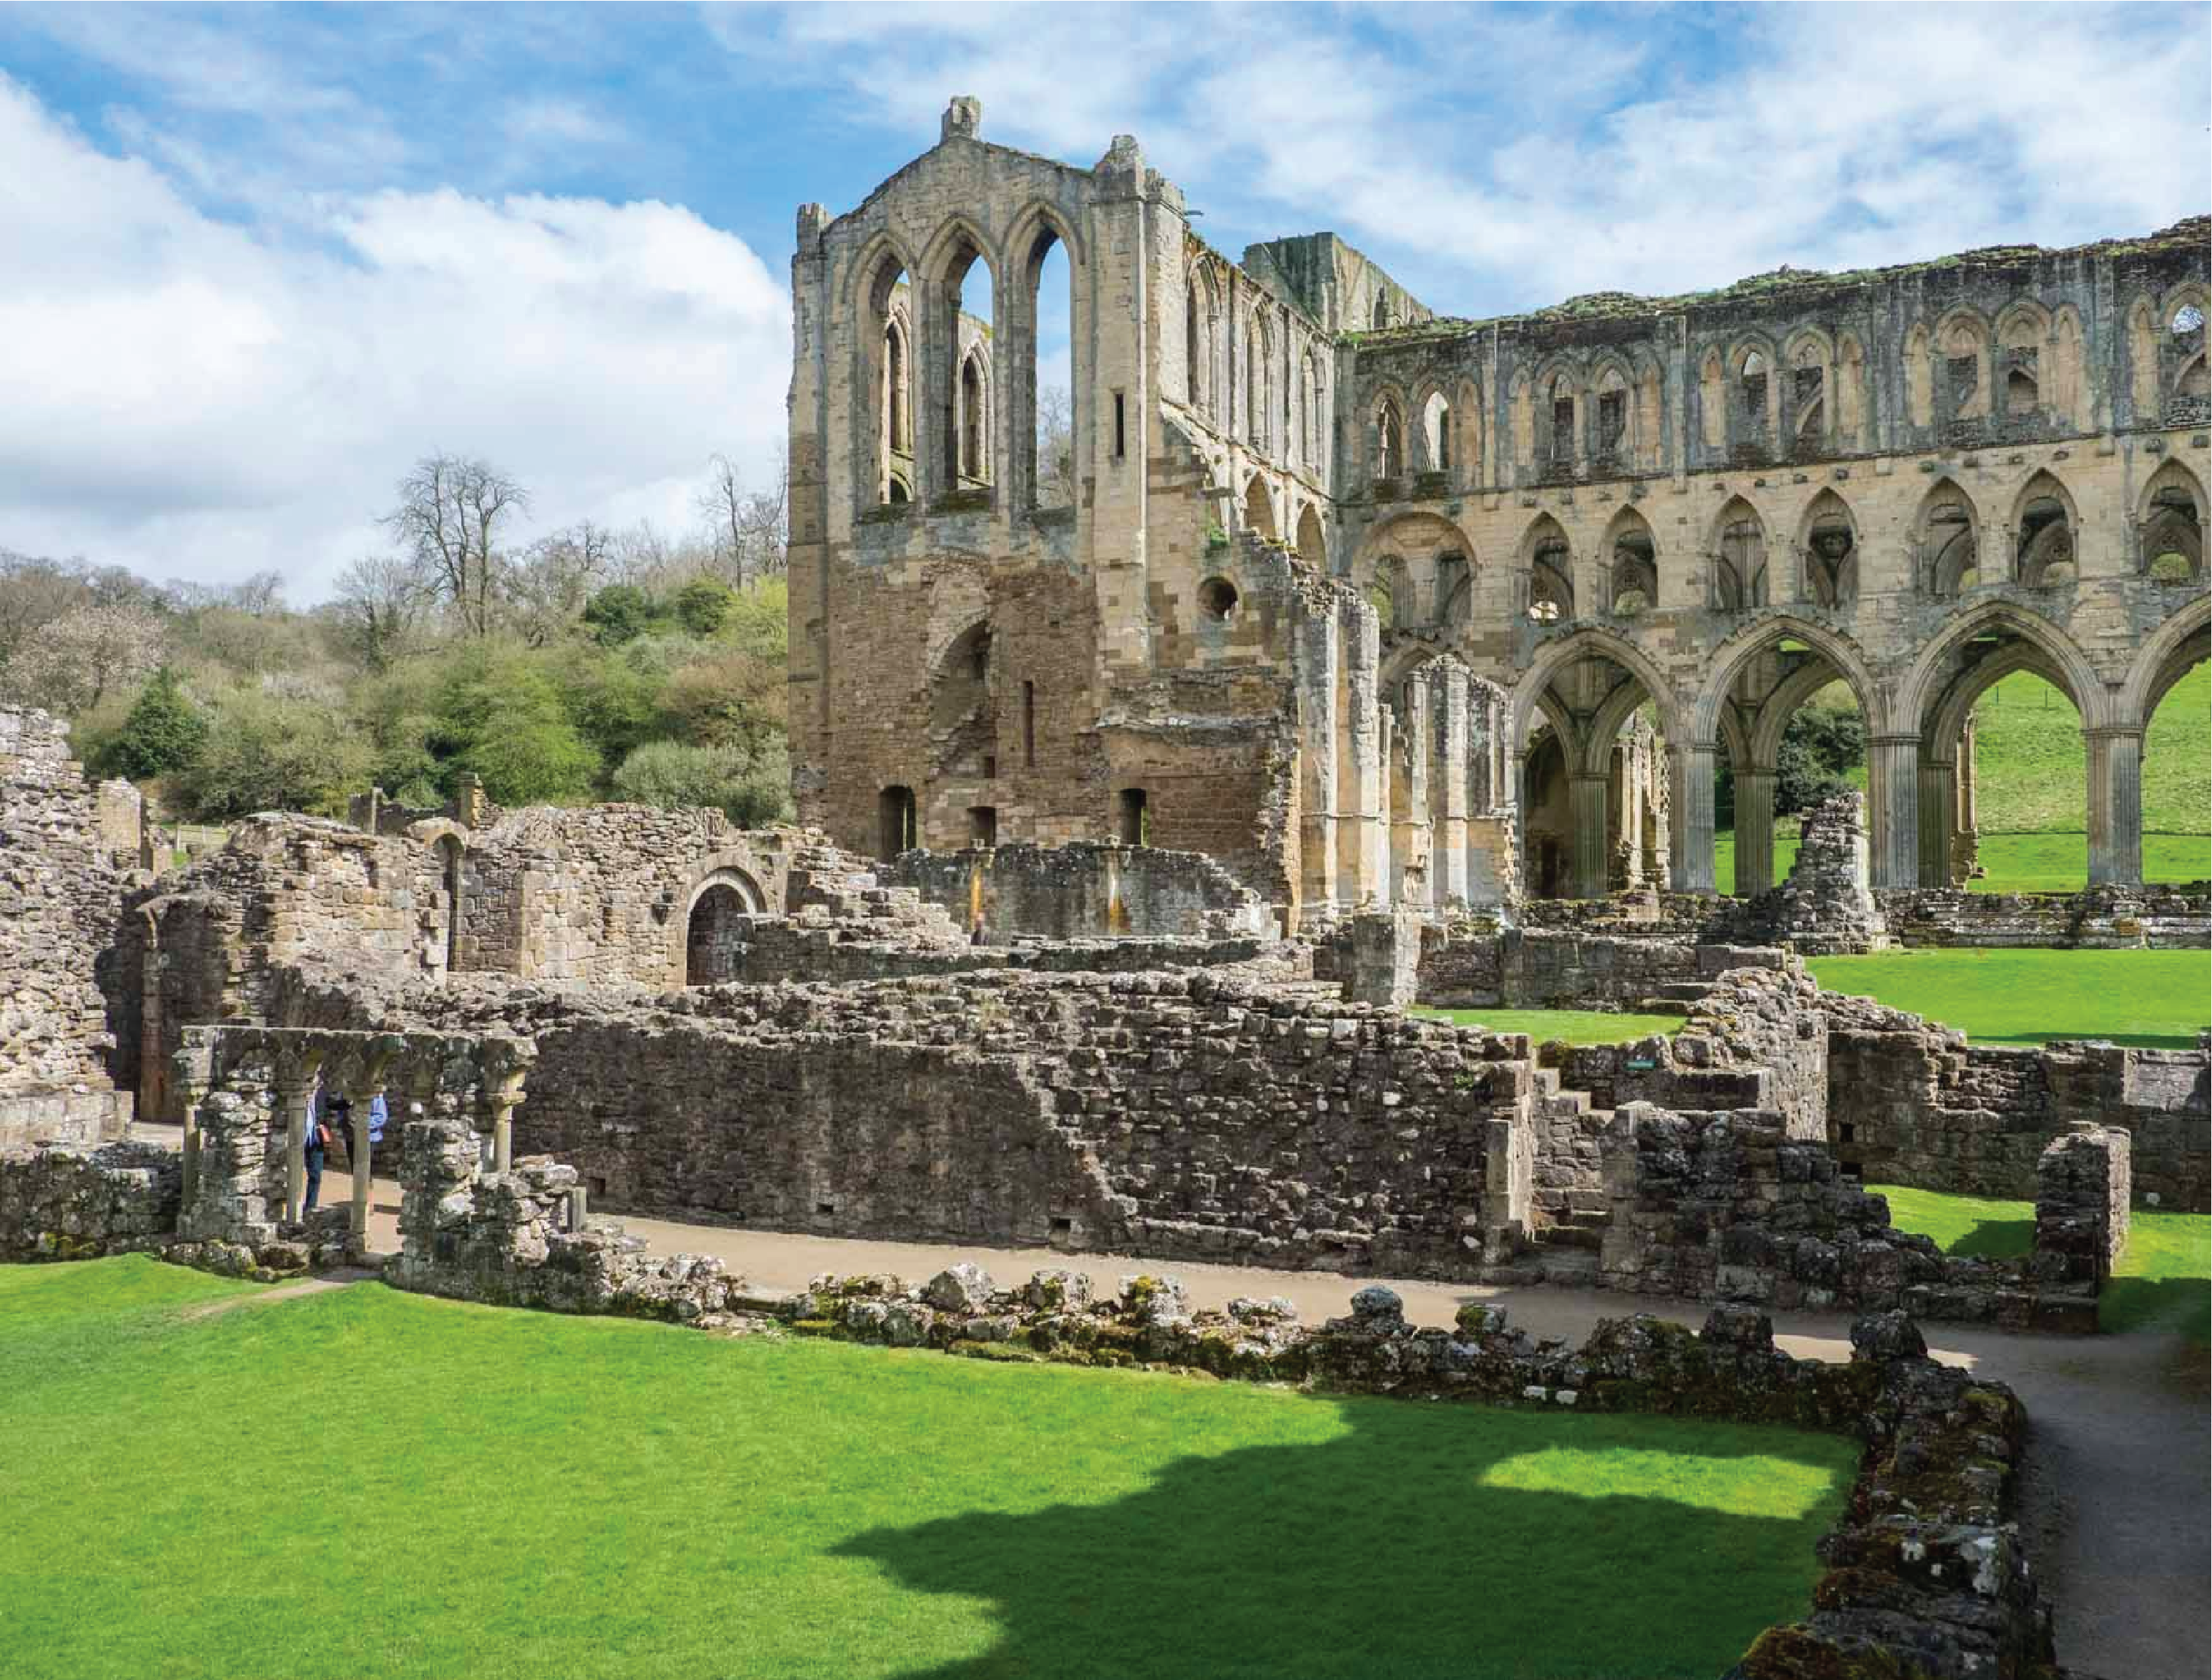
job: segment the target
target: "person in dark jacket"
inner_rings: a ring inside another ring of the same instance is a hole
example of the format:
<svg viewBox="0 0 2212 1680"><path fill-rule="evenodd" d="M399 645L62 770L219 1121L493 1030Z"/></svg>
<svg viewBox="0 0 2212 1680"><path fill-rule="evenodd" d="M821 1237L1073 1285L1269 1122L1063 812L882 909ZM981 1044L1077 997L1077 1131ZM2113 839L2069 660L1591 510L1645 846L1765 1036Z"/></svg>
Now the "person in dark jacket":
<svg viewBox="0 0 2212 1680"><path fill-rule="evenodd" d="M311 1108L305 1145L305 1190L302 1214L316 1210L320 1181L331 1134L321 1113ZM346 1123L351 1104L342 1095L329 1101L331 1121L341 1126Z"/></svg>

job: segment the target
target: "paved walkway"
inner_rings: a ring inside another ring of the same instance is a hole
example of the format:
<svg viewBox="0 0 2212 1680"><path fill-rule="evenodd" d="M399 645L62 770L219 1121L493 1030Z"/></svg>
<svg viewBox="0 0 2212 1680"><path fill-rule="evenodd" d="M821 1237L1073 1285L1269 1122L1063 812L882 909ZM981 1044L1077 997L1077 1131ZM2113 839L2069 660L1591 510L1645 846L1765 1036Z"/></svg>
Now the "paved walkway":
<svg viewBox="0 0 2212 1680"><path fill-rule="evenodd" d="M2029 1408L2032 1427L2021 1513L2032 1552L2057 1603L2060 1659L2069 1666L2111 1680L2201 1680L2212 1668L2207 1583L2212 1577L2212 1423L2203 1352L2164 1335L2073 1337L2015 1335L1963 1326L1923 1325L1935 1356L2010 1384ZM1234 1295L1286 1296L1309 1323L1343 1313L1353 1291L1382 1281L1402 1295L1409 1319L1447 1325L1467 1301L1498 1301L1531 1334L1581 1342L1599 1318L1644 1310L1698 1325L1708 1309L1697 1303L1542 1287L1492 1287L1022 1250L873 1242L687 1225L646 1218L615 1216L658 1251L714 1255L757 1287L795 1290L821 1273L891 1272L918 1281L957 1260L973 1260L1006 1286L1045 1267L1081 1271L1109 1292L1121 1276L1139 1270L1173 1272L1196 1306L1219 1306ZM1777 1344L1799 1356L1847 1360L1849 1314L1776 1313ZM398 1249L398 1186L380 1178L373 1184L370 1246L390 1252ZM323 1180L327 1200L345 1202L350 1180L334 1172Z"/></svg>

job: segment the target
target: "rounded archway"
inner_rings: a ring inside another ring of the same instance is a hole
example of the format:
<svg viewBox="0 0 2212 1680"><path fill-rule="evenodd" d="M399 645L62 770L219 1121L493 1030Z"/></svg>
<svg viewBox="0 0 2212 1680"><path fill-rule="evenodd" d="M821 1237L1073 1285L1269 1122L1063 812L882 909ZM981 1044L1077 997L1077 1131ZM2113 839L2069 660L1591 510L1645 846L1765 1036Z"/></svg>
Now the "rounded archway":
<svg viewBox="0 0 2212 1680"><path fill-rule="evenodd" d="M685 984L692 986L711 984L735 979L740 972L751 917L763 912L763 903L760 887L747 873L737 868L721 868L707 877L691 892L685 921Z"/></svg>

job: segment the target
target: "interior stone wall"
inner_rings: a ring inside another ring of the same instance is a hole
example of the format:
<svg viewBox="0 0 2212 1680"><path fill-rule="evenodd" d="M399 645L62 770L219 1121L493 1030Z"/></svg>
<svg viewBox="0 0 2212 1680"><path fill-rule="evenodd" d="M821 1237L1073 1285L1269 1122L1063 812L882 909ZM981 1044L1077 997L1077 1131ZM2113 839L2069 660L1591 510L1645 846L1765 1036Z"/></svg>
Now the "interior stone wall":
<svg viewBox="0 0 2212 1680"><path fill-rule="evenodd" d="M884 870L888 879L915 887L965 929L980 919L987 942L1001 945L1018 934L1064 939L1130 934L1149 935L1273 937L1278 929L1268 905L1215 860L1203 853L1074 841L1055 848L1018 843L946 853L908 851Z"/></svg>

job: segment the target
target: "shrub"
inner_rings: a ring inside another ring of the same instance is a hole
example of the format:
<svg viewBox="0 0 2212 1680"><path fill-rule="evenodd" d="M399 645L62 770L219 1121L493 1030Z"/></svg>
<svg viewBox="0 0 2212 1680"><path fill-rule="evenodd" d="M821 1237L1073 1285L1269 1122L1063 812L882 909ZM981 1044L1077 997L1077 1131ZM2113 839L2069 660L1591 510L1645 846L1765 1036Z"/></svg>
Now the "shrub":
<svg viewBox="0 0 2212 1680"><path fill-rule="evenodd" d="M275 808L334 815L342 813L345 794L366 782L371 762L370 747L357 730L332 707L295 693L280 697L255 689L234 691L212 703L202 746L193 760L177 772L178 792L192 815L216 821Z"/></svg>
<svg viewBox="0 0 2212 1680"><path fill-rule="evenodd" d="M683 587L676 594L674 605L677 618L685 629L698 636L707 636L717 634L731 617L736 600L735 593L726 584L714 578L698 578Z"/></svg>
<svg viewBox="0 0 2212 1680"><path fill-rule="evenodd" d="M605 587L592 596L581 614L583 623L592 627L598 640L605 646L616 647L643 632L653 616L651 600L643 590L634 585L619 584Z"/></svg>
<svg viewBox="0 0 2212 1680"><path fill-rule="evenodd" d="M734 745L708 746L665 740L648 742L633 750L611 778L616 799L668 808L698 807L720 809L739 826L758 826L789 819L788 758L780 740L756 752Z"/></svg>
<svg viewBox="0 0 2212 1680"><path fill-rule="evenodd" d="M173 669L166 665L157 669L133 704L118 733L107 744L99 767L106 773L137 779L149 778L186 768L197 758L207 736L207 721L182 692Z"/></svg>

